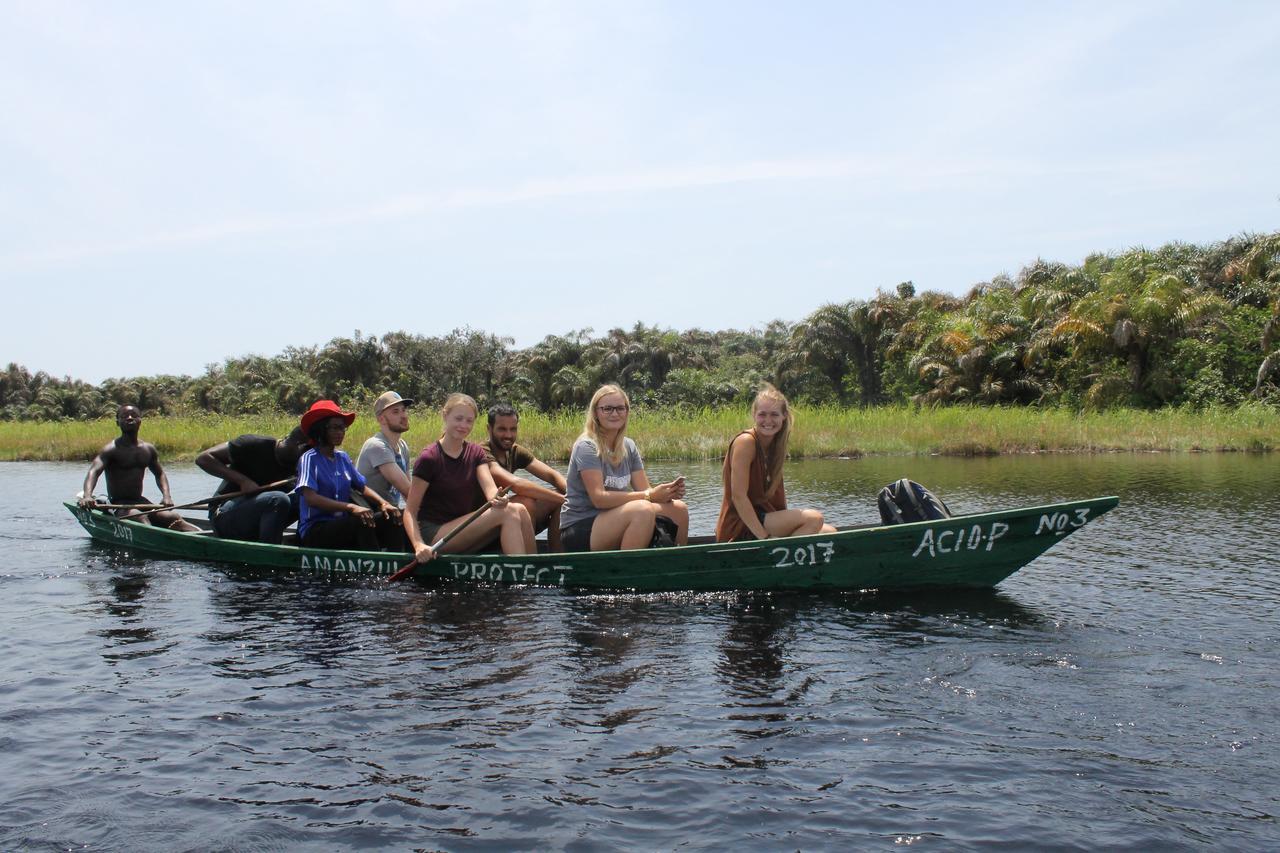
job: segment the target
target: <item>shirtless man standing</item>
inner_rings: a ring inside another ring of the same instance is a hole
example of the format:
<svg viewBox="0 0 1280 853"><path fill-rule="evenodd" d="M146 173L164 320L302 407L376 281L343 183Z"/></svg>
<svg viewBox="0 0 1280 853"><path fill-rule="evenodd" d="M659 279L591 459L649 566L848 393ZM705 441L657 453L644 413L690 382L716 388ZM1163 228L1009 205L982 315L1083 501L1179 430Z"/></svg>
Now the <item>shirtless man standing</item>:
<svg viewBox="0 0 1280 853"><path fill-rule="evenodd" d="M156 448L150 443L139 441L138 432L142 422L142 415L134 405L123 405L118 408L116 419L122 434L104 447L93 460L85 479L79 505L90 510L98 505L92 493L100 475L105 472L109 503L118 505L149 504L142 494L144 476L147 469L152 472L161 491L161 506L173 506L167 477L160 464ZM184 532L192 532L200 530L173 511L160 511L140 516L137 521ZM116 517L127 518L139 515L140 510L125 508L113 510Z"/></svg>

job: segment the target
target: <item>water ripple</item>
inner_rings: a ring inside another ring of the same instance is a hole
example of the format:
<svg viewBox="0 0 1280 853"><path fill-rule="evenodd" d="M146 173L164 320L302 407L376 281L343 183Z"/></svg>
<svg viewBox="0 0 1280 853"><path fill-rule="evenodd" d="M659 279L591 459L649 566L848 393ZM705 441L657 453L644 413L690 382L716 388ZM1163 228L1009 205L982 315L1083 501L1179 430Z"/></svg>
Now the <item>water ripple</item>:
<svg viewBox="0 0 1280 853"><path fill-rule="evenodd" d="M1017 460L909 460L910 473L962 508L1033 503L1119 492L1121 508L990 592L936 595L830 594L577 595L536 589L436 589L270 577L180 561L152 561L88 544L53 497L84 475L80 466L14 464L10 490L51 497L0 528L13 559L0 578L0 746L8 772L0 777L1 849L582 849L927 847L940 849L1273 848L1277 846L1277 695L1280 654L1273 614L1280 578L1270 545L1280 532L1279 459L1111 455ZM902 475L904 459L796 465L794 500L842 499L830 514L839 521L870 521L875 488ZM691 483L714 495L716 467L687 466ZM174 489L198 492L203 474L174 465ZM714 508L699 507L696 523L706 527Z"/></svg>

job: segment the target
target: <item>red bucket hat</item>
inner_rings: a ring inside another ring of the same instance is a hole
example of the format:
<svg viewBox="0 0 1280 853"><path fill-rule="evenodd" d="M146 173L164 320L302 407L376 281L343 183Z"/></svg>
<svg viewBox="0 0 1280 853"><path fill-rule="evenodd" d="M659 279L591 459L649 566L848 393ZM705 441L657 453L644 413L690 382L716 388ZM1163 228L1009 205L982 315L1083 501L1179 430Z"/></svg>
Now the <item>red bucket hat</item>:
<svg viewBox="0 0 1280 853"><path fill-rule="evenodd" d="M301 418L300 426L304 434L309 434L312 426L322 420L332 417L340 417L344 419L347 426L351 425L356 417L356 413L343 411L333 400L319 400L313 404Z"/></svg>

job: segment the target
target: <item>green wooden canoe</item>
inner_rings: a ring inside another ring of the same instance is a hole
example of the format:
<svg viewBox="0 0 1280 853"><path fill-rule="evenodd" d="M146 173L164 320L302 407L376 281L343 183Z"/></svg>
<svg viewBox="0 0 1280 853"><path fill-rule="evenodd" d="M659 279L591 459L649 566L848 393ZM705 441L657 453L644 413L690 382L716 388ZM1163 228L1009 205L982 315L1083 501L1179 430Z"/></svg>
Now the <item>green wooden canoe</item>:
<svg viewBox="0 0 1280 853"><path fill-rule="evenodd" d="M907 589L921 587L991 588L1063 539L1118 505L1117 497L1100 498L901 525L856 527L830 534L727 544L702 541L683 547L622 552L548 553L510 557L499 554L445 555L415 568L414 577L571 588L638 591L817 590ZM126 547L141 554L243 565L255 568L337 576L390 576L408 562L409 555L373 552L322 550L219 539L208 533L178 533L65 504L96 542Z"/></svg>

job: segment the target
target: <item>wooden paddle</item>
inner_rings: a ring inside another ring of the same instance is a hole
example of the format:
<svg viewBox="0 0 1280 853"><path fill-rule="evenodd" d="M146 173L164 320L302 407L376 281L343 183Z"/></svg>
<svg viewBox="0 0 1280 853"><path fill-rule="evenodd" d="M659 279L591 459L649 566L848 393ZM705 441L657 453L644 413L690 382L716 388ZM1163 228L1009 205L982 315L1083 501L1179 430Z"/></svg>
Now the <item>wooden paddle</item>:
<svg viewBox="0 0 1280 853"><path fill-rule="evenodd" d="M431 546L433 553L438 554L440 549L453 538L487 511L491 506L491 501L486 501L481 507L476 510L461 523ZM393 583L408 575L418 563L416 556L413 560L388 577L387 583ZM502 496L510 490L509 486L504 486L495 493L494 498Z"/></svg>
<svg viewBox="0 0 1280 853"><path fill-rule="evenodd" d="M257 494L265 491L269 491L291 482L293 478L287 478L251 489L219 495L186 504L170 506L149 505L155 508L138 513L132 518L148 515L157 512L167 510L189 509L209 506L235 498Z"/></svg>

